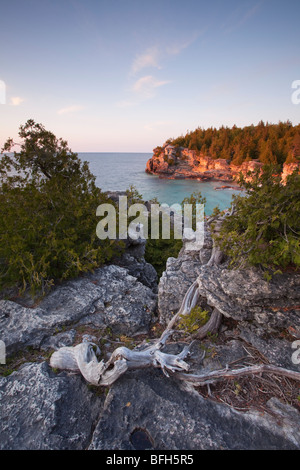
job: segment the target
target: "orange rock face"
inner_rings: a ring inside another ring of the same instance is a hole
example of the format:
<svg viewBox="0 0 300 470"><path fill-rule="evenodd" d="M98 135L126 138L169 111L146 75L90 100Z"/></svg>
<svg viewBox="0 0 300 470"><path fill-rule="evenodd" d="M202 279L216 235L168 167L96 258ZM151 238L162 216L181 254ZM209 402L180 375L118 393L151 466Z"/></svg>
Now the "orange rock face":
<svg viewBox="0 0 300 470"><path fill-rule="evenodd" d="M242 172L245 176L249 171L253 171L262 166L261 162L255 161L245 162L240 166L231 165L226 159L213 159L205 155L197 154L194 150L190 150L186 148L176 148L170 145L166 145L157 151L157 148L152 158L148 160L146 167L146 172L160 176L161 178L176 179L197 179L205 181L209 180L232 181Z"/></svg>
<svg viewBox="0 0 300 470"><path fill-rule="evenodd" d="M196 179L202 181L217 180L219 181L232 182L237 179L241 172L247 181L251 178L251 174L264 165L258 160L254 160L243 162L240 166L233 165L224 159L216 159L197 153L193 150L181 147L176 147L166 144L154 150L154 154L148 161L146 165L146 172L157 175L162 178L173 179ZM300 174L300 163L283 164L282 179L283 184L286 180L287 176L293 173L297 168Z"/></svg>
<svg viewBox="0 0 300 470"><path fill-rule="evenodd" d="M283 165L282 178L282 182L285 183L288 176L292 174L294 171L298 170L299 175L300 173L300 164L298 163L286 163Z"/></svg>

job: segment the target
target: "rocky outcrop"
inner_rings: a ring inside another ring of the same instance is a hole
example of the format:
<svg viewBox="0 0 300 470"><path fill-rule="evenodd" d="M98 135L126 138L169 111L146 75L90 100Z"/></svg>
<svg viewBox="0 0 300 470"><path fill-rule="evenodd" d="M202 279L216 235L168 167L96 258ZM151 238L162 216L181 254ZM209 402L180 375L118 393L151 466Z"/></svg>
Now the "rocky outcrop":
<svg viewBox="0 0 300 470"><path fill-rule="evenodd" d="M225 257L220 265L211 265L207 264L212 252L212 241L209 230L206 224L204 244L200 253L186 250L185 243L177 259L169 258L165 271L160 280L158 291L158 306L160 322L165 325L169 322L173 312L177 312L186 291L186 285L197 282L200 295L198 305L211 312L216 308L226 318L234 322L237 329L235 334L253 346L269 359L272 364L293 370L300 371L300 365L292 362L292 340L300 340L300 274L296 272L290 272L274 275L270 281L265 280L262 272L256 268L247 268L235 270L228 269L228 261Z"/></svg>
<svg viewBox="0 0 300 470"><path fill-rule="evenodd" d="M282 387L281 400L269 393L263 407L235 407L224 404L224 395L230 386L230 381L215 392L213 384L211 388L193 386L174 377L166 377L161 370L154 369L127 371L104 394L102 387L90 387L83 378L73 371L58 373L50 367L43 351L74 345L78 330L83 327L91 330L87 341L96 341L103 359L111 356L104 343L92 336L108 326L114 334L134 335L143 332L148 332L155 314L157 296L153 289L130 274L135 271L140 280L148 267L142 262L135 268L131 257L142 249L138 245L124 261L132 264L129 269L114 265L100 268L93 273L58 286L37 305L27 304L25 299L18 301L0 300L0 338L5 340L9 355L30 345L39 352L35 362L26 363L8 376L0 378L0 449L51 449L130 450L141 449L164 450L239 449L300 449L300 414L297 408L287 403ZM198 303L209 310L218 309L225 320L216 337L192 343L190 360L190 373L203 373L232 367L232 364L247 365L255 363L255 356L262 358L265 363L300 372L300 365L293 362L291 339L300 339L299 307L300 303L299 274L278 275L268 284L257 270L229 271L225 258L220 265L208 265L214 247L206 224L204 245L200 252L184 243L178 258L169 259L158 289L159 322L165 324L178 309L189 286L197 281L201 295ZM162 352L167 355L178 354L184 345L178 342L164 345ZM236 381L232 396L243 395L245 384ZM141 351L149 347L147 341L135 349ZM252 375L244 380L251 383L254 379ZM281 391L282 386L279 382L274 385ZM267 377L265 383L270 383L272 377Z"/></svg>
<svg viewBox="0 0 300 470"><path fill-rule="evenodd" d="M159 282L158 291L158 306L160 322L165 325L170 321L174 314L178 311L187 290L198 277L200 273L202 265L208 261L212 252L212 239L208 230L205 230L204 244L199 255L199 249L194 250L188 249L189 244L187 240L183 240L183 246L177 258L168 258L165 269Z"/></svg>
<svg viewBox="0 0 300 470"><path fill-rule="evenodd" d="M231 270L217 266L202 266L197 279L201 295L205 296L209 305L218 309L225 317L234 319L239 322L248 322L266 333L276 333L290 328L294 328L300 331L300 274L294 273L277 274L269 281L265 280L262 273L257 269L251 269Z"/></svg>
<svg viewBox="0 0 300 470"><path fill-rule="evenodd" d="M0 300L0 338L5 342L7 355L29 346L36 348L40 348L45 340L60 328L70 328L75 325L88 325L94 328L113 328L116 333L121 334L134 335L148 332L156 309L156 296L150 288L142 284L125 269L118 266L110 265L99 269L78 279L66 282L54 289L36 306L27 306L8 300Z"/></svg>
<svg viewBox="0 0 300 470"><path fill-rule="evenodd" d="M219 181L234 182L241 172L247 181L249 178L248 173L252 173L258 169L262 168L263 164L258 160L245 161L240 165L235 165L224 159L214 159L198 152L181 147L175 147L169 144L164 144L160 149L154 149L154 155L148 161L146 165L146 172L157 175L162 178L173 179L196 179L202 181L218 180ZM282 180L285 181L287 176L300 167L300 163L293 163L289 164L284 164L282 175Z"/></svg>
<svg viewBox="0 0 300 470"><path fill-rule="evenodd" d="M300 448L299 413L292 407L272 398L267 403L268 412L262 413L253 409L245 413L204 398L191 387L165 377L161 371L137 371L129 373L112 386L107 396L103 393L99 395L87 387L82 378L74 374L62 372L56 375L45 362L38 364L28 363L8 377L0 379L1 438L0 450L133 450L137 449L168 450L296 450ZM139 439L135 439L135 433L140 433ZM236 356L231 348L231 358ZM235 348L236 354L241 352Z"/></svg>
<svg viewBox="0 0 300 470"><path fill-rule="evenodd" d="M233 182L241 171L245 177L249 171L251 172L263 165L258 161L245 162L240 166L231 165L227 160L221 159L216 159L200 154L195 151L180 147L175 147L165 144L159 151L155 151L153 157L149 159L146 165L146 172L158 175L163 178L174 179L186 179L184 178L197 179L203 181L216 180Z"/></svg>
<svg viewBox="0 0 300 470"><path fill-rule="evenodd" d="M286 163L283 165L282 176L282 181L285 182L286 182L287 177L293 173L294 172L298 170L299 174L300 172L300 163Z"/></svg>

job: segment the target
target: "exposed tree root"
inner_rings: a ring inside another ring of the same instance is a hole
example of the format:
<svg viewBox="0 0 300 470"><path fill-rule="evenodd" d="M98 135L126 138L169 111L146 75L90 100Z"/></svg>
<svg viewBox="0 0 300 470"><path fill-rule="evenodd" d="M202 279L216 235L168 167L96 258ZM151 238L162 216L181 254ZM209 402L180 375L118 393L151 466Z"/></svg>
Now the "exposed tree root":
<svg viewBox="0 0 300 470"><path fill-rule="evenodd" d="M244 376L258 375L264 373L270 373L281 376L287 377L296 381L300 381L300 372L293 371L283 368L272 365L266 364L251 366L245 367L238 369L230 369L228 368L220 370L213 371L205 374L188 374L180 372L175 375L179 379L199 386L211 384L223 379L234 378Z"/></svg>

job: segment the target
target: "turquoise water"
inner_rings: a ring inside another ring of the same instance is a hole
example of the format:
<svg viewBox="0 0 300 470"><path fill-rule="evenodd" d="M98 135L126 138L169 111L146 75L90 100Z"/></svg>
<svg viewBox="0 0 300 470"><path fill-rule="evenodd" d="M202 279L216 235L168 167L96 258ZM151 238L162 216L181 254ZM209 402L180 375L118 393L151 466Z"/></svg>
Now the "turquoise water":
<svg viewBox="0 0 300 470"><path fill-rule="evenodd" d="M80 159L89 163L90 170L96 177L96 183L103 191L124 190L128 189L133 184L146 201L156 197L161 204L165 203L170 205L176 203L181 203L184 198L196 191L200 191L207 201L205 207L205 212L208 216L217 205L222 210L229 207L233 194L240 194L240 191L230 190L228 189L216 191L215 188L227 184L223 182L203 182L192 180L171 180L161 179L157 176L147 174L145 171L147 160L153 155L150 153L78 153Z"/></svg>

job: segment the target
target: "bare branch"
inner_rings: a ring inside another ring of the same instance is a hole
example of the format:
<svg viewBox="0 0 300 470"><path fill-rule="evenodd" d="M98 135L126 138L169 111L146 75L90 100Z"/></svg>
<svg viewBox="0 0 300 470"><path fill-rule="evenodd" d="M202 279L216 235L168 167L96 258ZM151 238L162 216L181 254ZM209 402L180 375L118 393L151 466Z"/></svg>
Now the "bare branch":
<svg viewBox="0 0 300 470"><path fill-rule="evenodd" d="M225 369L213 371L205 374L193 374L177 373L175 378L200 386L209 384L228 378L232 378L239 377L247 375L257 375L263 373L271 373L277 375L284 376L297 381L300 381L300 372L293 371L283 368L272 365L262 364L263 365L250 366L239 369Z"/></svg>

